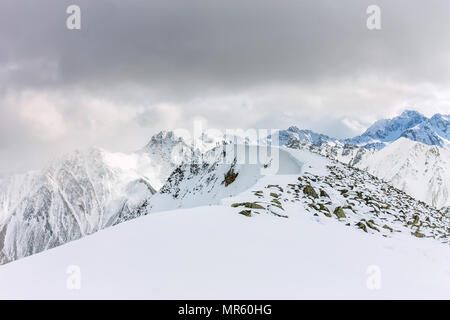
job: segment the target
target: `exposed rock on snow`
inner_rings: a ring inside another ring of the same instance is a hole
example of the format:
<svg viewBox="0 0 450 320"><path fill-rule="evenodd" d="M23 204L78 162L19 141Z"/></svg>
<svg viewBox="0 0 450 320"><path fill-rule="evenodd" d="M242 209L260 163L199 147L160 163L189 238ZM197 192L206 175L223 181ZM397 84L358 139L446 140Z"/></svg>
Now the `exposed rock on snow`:
<svg viewBox="0 0 450 320"><path fill-rule="evenodd" d="M397 233L402 233L413 236L434 238L444 243L450 243L450 217L443 212L414 199L408 195L366 172L340 163L333 160L328 160L305 151L291 150L297 159L303 162L303 170L301 176L288 176L284 179L275 176L262 178L267 184L259 183L248 192L239 196L247 204L257 203L259 208L252 208L252 205L245 205L247 216L266 212L277 216L290 217L295 207L308 211L319 220L333 218L349 226L371 233L390 237ZM239 210L240 205L230 204ZM278 184L274 185L275 180ZM260 206L264 207L263 211Z"/></svg>

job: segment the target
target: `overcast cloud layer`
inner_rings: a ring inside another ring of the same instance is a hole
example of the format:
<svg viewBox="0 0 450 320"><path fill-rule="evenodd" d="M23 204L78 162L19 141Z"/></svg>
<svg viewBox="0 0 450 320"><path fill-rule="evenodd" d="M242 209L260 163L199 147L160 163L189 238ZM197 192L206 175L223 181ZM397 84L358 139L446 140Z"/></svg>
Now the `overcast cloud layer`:
<svg viewBox="0 0 450 320"><path fill-rule="evenodd" d="M257 127L282 128L293 124L338 137L353 136L360 133L375 120L396 115L406 108L416 109L429 116L435 113L450 113L450 2L445 0L436 1L406 0L372 1L358 0L269 0L145 0L70 0L1 0L0 8L0 174L31 168L59 153L81 147L96 145L113 150L134 150L144 145L151 135L161 129L191 128L195 118L203 118L209 127L224 129ZM366 28L366 9L371 3L381 6L382 30L371 31ZM66 25L66 8L71 4L80 5L82 14L81 30L67 30Z"/></svg>

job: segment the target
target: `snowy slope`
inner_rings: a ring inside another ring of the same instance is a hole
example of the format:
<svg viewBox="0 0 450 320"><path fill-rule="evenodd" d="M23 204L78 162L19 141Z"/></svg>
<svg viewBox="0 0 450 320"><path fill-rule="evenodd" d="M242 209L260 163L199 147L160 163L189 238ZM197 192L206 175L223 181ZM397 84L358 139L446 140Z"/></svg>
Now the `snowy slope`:
<svg viewBox="0 0 450 320"><path fill-rule="evenodd" d="M173 211L146 216L108 229L58 248L0 267L0 298L79 299L296 299L306 298L365 299L449 299L450 278L449 274L450 254L448 248L429 240L406 238L393 239L376 238L344 227L332 220L318 223L298 210L290 220L274 219L262 216L255 219L233 214L230 209L218 206ZM81 290L67 290L66 283L68 277L67 268L73 265L79 266L81 273ZM372 270L370 266L380 269L380 290L371 290L367 286Z"/></svg>
<svg viewBox="0 0 450 320"><path fill-rule="evenodd" d="M389 182L394 186L404 191L419 200L424 201L436 207L450 206L450 150L415 142L404 138L402 138L384 148L384 149L364 157L356 166L362 169L366 170L376 176Z"/></svg>
<svg viewBox="0 0 450 320"><path fill-rule="evenodd" d="M300 172L290 171L260 177L249 189L218 201L215 205L155 213L119 225L43 253L0 267L0 298L169 298L173 299L250 298L254 299L333 298L450 298L450 255L448 221L440 212L420 203L368 174L304 150L283 150L291 156L282 157L281 162L294 169L293 163L300 164ZM81 290L68 290L66 286L68 266L77 265L81 272ZM370 290L371 275L374 269L379 273L379 290ZM178 182L190 180L192 176L183 175ZM198 184L193 184L191 192L196 194ZM213 189L224 187L220 184L214 184ZM240 182L236 178L229 186Z"/></svg>
<svg viewBox="0 0 450 320"><path fill-rule="evenodd" d="M149 167L150 160L146 155L110 153L100 149L93 148L88 150L75 152L55 161L44 170L10 178L4 180L0 187L0 264L54 247L133 217L133 212L141 202L155 192L145 174L147 172L151 177L151 172L144 169Z"/></svg>

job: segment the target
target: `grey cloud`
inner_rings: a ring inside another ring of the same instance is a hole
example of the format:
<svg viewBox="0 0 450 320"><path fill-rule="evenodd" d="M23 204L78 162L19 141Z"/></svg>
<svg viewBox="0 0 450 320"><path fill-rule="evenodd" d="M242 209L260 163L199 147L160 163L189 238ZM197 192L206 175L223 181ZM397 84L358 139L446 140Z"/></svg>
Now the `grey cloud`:
<svg viewBox="0 0 450 320"><path fill-rule="evenodd" d="M374 1L334 1L330 0L308 1L279 0L275 1L243 0L211 1L207 0L96 1L76 0L82 11L82 31L70 31L65 28L65 8L74 1L43 0L38 2L22 0L4 0L0 7L2 17L0 38L7 45L0 57L3 63L29 64L33 61L42 61L41 68L36 68L34 76L26 72L12 72L10 84L34 85L33 80L38 79L49 85L110 85L129 81L170 90L172 95L178 91L190 93L210 87L235 90L247 86L281 82L319 81L324 77L331 78L371 72L422 81L442 78L447 75L449 65L444 52L448 52L450 33L445 32L450 26L447 14L450 10L448 1L377 1L382 9L382 30L374 32L366 29L366 7ZM41 74L53 69L54 64L58 66L58 76L46 78Z"/></svg>
<svg viewBox="0 0 450 320"><path fill-rule="evenodd" d="M376 0L269 0L147 0L1 0L0 5L0 104L2 115L0 122L0 173L8 166L4 160L24 157L20 149L61 150L74 146L97 144L115 149L131 149L143 144L150 134L161 128L189 127L194 118L205 117L210 126L221 128L260 126L275 127L290 123L339 137L357 134L374 120L395 115L408 105L425 113L450 112L449 72L450 36L450 2L443 0ZM366 27L366 7L375 3L382 8L382 31L369 31ZM77 31L66 30L66 7L72 4L80 5L82 12L82 29ZM10 96L26 96L15 105ZM43 111L33 113L31 107Z"/></svg>

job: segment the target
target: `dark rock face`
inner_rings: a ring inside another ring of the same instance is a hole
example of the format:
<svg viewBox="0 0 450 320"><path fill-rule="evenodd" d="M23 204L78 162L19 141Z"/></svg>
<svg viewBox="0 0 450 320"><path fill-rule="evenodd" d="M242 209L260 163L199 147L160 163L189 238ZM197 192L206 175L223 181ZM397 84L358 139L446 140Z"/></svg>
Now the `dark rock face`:
<svg viewBox="0 0 450 320"><path fill-rule="evenodd" d="M224 179L225 186L227 186L233 183L236 179L239 173L234 172L234 168L233 167L225 174Z"/></svg>

